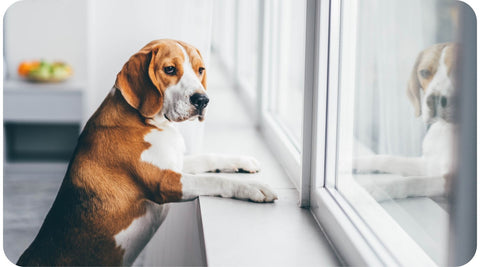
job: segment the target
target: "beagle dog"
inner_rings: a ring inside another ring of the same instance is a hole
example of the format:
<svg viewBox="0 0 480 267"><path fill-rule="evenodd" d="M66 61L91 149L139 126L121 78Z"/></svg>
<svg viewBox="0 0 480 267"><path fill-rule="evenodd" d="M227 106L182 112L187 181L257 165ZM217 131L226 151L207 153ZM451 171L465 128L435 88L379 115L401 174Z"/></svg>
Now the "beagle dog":
<svg viewBox="0 0 480 267"><path fill-rule="evenodd" d="M206 107L209 101L206 91L206 81L207 71L200 52L192 46L183 42L163 39L150 42L128 60L118 74L113 89L89 120L82 132L57 196L37 236L18 261L17 265L45 265L49 266L68 265L131 265L165 218L168 207L162 204L173 202L189 201L203 195L234 198L256 202L273 202L278 197L268 186L258 183L223 178L199 173L224 171L229 172L244 171L253 173L259 170L259 163L251 157L223 156L214 154L184 157L184 143L182 137L173 124L187 120L204 120Z"/></svg>
<svg viewBox="0 0 480 267"><path fill-rule="evenodd" d="M458 45L453 43L440 43L427 48L419 54L414 65L408 85L407 94L414 108L416 118L421 116L428 129L422 144L422 155L418 157L406 157L390 155L374 155L355 158L353 167L357 172L376 171L397 174L408 177L413 181L413 186L395 184L389 197L400 198L418 196L434 196L448 193L449 180L454 171L455 147L455 141L457 130L454 118L456 101L456 84L455 80L456 70L456 61L458 50Z"/></svg>

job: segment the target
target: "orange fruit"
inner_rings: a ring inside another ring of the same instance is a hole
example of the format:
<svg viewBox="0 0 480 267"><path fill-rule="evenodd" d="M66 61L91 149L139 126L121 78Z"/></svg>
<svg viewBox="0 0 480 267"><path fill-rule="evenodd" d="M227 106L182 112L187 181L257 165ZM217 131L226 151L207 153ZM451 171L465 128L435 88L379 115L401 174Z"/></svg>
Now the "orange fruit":
<svg viewBox="0 0 480 267"><path fill-rule="evenodd" d="M27 76L30 71L36 68L40 65L40 62L38 61L23 61L25 62L21 62L18 68L18 74L21 76Z"/></svg>

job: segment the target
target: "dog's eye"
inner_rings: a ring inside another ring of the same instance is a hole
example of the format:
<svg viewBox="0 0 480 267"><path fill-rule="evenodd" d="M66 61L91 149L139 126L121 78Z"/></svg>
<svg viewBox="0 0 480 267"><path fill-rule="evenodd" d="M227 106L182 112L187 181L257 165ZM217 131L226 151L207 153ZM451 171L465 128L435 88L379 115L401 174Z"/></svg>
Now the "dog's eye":
<svg viewBox="0 0 480 267"><path fill-rule="evenodd" d="M204 67L200 67L198 71L200 75L202 75L205 69Z"/></svg>
<svg viewBox="0 0 480 267"><path fill-rule="evenodd" d="M174 66L166 66L168 67L164 67L164 72L169 75L175 75L177 70L176 69Z"/></svg>
<svg viewBox="0 0 480 267"><path fill-rule="evenodd" d="M421 69L423 70L419 70L421 71L419 72L422 77L425 78L429 78L431 76L431 72L427 69Z"/></svg>

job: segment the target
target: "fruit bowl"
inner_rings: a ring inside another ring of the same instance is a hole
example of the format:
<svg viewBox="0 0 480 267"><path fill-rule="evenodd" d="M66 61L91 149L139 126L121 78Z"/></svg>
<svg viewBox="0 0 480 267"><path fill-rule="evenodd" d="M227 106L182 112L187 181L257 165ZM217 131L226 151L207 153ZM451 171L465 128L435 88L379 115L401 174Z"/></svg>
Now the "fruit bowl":
<svg viewBox="0 0 480 267"><path fill-rule="evenodd" d="M63 62L51 62L41 61L25 61L21 63L18 68L18 75L28 81L46 83L61 82L66 80L72 76L73 72L72 68L67 64Z"/></svg>

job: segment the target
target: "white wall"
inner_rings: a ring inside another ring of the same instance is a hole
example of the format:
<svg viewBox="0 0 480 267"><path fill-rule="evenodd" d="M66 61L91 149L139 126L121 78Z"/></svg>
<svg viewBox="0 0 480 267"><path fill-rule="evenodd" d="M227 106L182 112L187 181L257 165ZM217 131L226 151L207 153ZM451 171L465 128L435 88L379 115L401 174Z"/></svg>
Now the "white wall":
<svg viewBox="0 0 480 267"><path fill-rule="evenodd" d="M86 1L80 1L66 0L62 1L56 0L47 0L35 1L30 0L15 2L7 11L4 18L4 28L5 60L7 64L7 79L18 79L17 68L20 62L25 60L42 59L51 61L56 60L62 60L69 63L73 67L75 75L71 79L81 82L86 80L86 56L87 52L86 48L87 30L86 26L87 10Z"/></svg>
<svg viewBox="0 0 480 267"><path fill-rule="evenodd" d="M188 202L176 203L169 204L171 212L167 217L145 248L141 255L137 259L136 263L142 262L144 266L207 266L203 236L203 231L201 223L200 209L198 200Z"/></svg>

